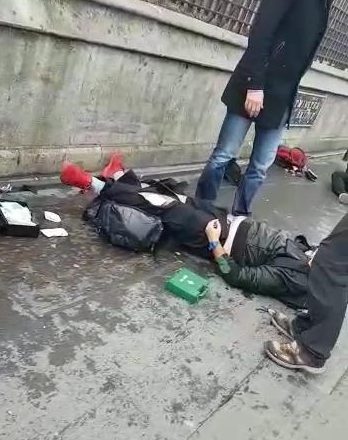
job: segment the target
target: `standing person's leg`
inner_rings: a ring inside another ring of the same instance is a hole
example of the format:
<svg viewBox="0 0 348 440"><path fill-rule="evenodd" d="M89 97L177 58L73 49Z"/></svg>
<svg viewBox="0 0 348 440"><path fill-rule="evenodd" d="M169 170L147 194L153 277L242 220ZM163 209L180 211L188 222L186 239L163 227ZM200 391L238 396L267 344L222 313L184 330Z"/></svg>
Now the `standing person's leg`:
<svg viewBox="0 0 348 440"><path fill-rule="evenodd" d="M308 310L309 320L300 316L293 322L293 326L296 340L316 357L325 361L329 357L338 337L345 315L348 297L348 215L347 213L330 235L321 244L313 261L309 277L308 289L309 293L308 300Z"/></svg>
<svg viewBox="0 0 348 440"><path fill-rule="evenodd" d="M308 299L307 303L308 315L299 315L291 324L292 334L295 340L290 344L280 344L276 342L267 342L265 348L267 353L272 360L285 367L295 369L302 369L313 373L321 372L325 362L329 357L339 335L345 315L348 301L348 215L347 213L330 235L321 244L312 264L308 285Z"/></svg>
<svg viewBox="0 0 348 440"><path fill-rule="evenodd" d="M348 185L348 173L338 171L334 171L332 175L332 192L338 196L341 194L346 192L346 186L345 181Z"/></svg>
<svg viewBox="0 0 348 440"><path fill-rule="evenodd" d="M340 203L344 204L348 204L348 173L346 172L339 172L337 171L332 174L332 191L338 196Z"/></svg>
<svg viewBox="0 0 348 440"><path fill-rule="evenodd" d="M242 144L251 124L251 120L247 119L235 114L227 113L220 132L217 144L204 169L199 179L196 191L196 198L214 201L216 199L225 171L226 167L231 159L237 157L239 153Z"/></svg>
<svg viewBox="0 0 348 440"><path fill-rule="evenodd" d="M265 129L255 124L255 135L252 153L247 169L242 178L236 193L232 209L232 215L251 215L250 206L255 195L265 179L268 168L273 164L276 156L278 147L281 142L285 123L285 117L278 129Z"/></svg>

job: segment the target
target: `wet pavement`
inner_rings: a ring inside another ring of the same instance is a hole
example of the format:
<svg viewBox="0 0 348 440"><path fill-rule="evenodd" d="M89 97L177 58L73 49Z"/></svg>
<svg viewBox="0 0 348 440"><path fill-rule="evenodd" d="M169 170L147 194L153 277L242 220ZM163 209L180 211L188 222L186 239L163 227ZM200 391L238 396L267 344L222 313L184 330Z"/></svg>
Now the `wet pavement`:
<svg viewBox="0 0 348 440"><path fill-rule="evenodd" d="M233 437L242 440L291 439L301 424L307 423L317 405L324 401L341 381L348 367L348 331L346 322L326 374L315 378L281 369L266 360L262 353L263 340L279 336L258 307L271 305L286 308L267 298L255 297L247 299L239 290L229 288L213 274L213 268L209 263L184 254L161 254L155 257L123 251L105 243L80 219L87 197L72 190L60 188L40 191L38 195L27 194L11 195L26 199L39 217L45 209L59 213L70 237L48 239L42 236L37 239L0 238L0 375L0 438L8 440L139 440L229 439ZM316 184L286 175L279 169L273 170L255 205L255 217L269 220L272 225L307 234L310 240L317 242L327 234L346 211L329 191L329 175L335 167L336 158L314 161L313 167L321 177ZM167 293L164 288L165 279L183 265L211 278L208 296L197 305L191 305ZM221 192L221 204L228 204L232 197L231 187L225 186Z"/></svg>

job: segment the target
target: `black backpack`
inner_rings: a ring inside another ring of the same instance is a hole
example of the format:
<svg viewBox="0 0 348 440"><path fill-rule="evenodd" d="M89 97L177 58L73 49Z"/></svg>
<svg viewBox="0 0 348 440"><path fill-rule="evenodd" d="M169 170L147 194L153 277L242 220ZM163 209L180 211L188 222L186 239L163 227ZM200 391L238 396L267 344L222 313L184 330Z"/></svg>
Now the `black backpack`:
<svg viewBox="0 0 348 440"><path fill-rule="evenodd" d="M84 218L90 221L97 229L99 233L109 241L113 245L136 251L153 251L161 236L163 231L163 226L161 220L157 217L146 213L137 208L117 204L116 202L108 200L101 200L98 198L85 210Z"/></svg>

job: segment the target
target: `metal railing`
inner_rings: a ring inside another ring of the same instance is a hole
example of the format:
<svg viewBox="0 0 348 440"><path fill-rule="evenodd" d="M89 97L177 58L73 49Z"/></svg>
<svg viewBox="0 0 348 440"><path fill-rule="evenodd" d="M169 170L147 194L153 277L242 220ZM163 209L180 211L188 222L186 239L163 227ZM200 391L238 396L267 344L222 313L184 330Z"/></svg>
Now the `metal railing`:
<svg viewBox="0 0 348 440"><path fill-rule="evenodd" d="M193 17L216 26L221 27L236 33L247 36L254 19L256 15L260 0L145 0L147 1L176 11ZM330 16L330 22L329 27L317 54L317 59L339 69L343 70L348 68L348 0L334 0Z"/></svg>

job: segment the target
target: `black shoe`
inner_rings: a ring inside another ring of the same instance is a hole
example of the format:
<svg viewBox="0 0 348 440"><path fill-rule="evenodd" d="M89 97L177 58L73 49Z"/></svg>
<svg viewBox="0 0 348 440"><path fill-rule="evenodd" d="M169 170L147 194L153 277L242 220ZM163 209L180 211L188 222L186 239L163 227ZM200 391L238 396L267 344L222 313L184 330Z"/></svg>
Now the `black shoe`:
<svg viewBox="0 0 348 440"><path fill-rule="evenodd" d="M314 182L315 181L319 178L318 177L312 170L308 169L307 169L304 174L305 174L305 177L309 180Z"/></svg>
<svg viewBox="0 0 348 440"><path fill-rule="evenodd" d="M224 178L226 180L233 186L239 187L238 186L239 184L242 176L241 169L235 159L232 159L228 164L225 171Z"/></svg>
<svg viewBox="0 0 348 440"><path fill-rule="evenodd" d="M339 201L341 204L348 205L348 193L341 193L339 196Z"/></svg>

